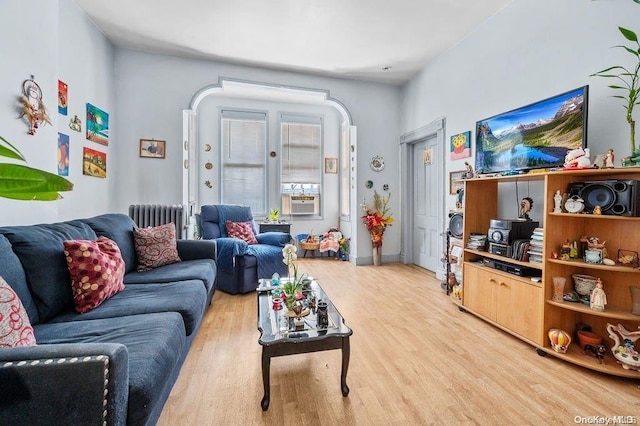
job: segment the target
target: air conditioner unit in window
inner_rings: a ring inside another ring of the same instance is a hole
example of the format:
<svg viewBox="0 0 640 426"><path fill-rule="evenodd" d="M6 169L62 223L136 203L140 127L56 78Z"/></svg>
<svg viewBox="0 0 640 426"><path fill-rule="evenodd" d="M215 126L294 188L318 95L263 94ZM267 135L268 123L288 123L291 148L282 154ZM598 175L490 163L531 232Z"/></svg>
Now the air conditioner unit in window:
<svg viewBox="0 0 640 426"><path fill-rule="evenodd" d="M319 214L319 197L312 195L301 195L297 196L290 196L290 215L315 215Z"/></svg>

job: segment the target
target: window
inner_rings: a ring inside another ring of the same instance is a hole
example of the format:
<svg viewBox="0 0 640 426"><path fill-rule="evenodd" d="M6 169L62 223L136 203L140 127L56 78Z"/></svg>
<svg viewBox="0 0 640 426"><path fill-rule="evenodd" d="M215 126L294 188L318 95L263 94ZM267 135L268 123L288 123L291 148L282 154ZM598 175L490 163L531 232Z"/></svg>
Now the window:
<svg viewBox="0 0 640 426"><path fill-rule="evenodd" d="M250 206L253 214L257 216L266 215L266 186L267 182L266 167L267 134L266 113L242 111L225 110L221 111L221 180L222 184L220 197L222 204L236 204Z"/></svg>
<svg viewBox="0 0 640 426"><path fill-rule="evenodd" d="M288 197L297 197L301 195L314 196L313 209L309 210L305 208L297 211L291 203L290 214L303 214L316 215L320 214L319 207L319 199L321 194L322 166L321 154L322 126L322 117L287 114L283 114L281 118L281 147L282 151L281 168L281 186L283 198ZM288 203L285 201L283 207L286 212Z"/></svg>

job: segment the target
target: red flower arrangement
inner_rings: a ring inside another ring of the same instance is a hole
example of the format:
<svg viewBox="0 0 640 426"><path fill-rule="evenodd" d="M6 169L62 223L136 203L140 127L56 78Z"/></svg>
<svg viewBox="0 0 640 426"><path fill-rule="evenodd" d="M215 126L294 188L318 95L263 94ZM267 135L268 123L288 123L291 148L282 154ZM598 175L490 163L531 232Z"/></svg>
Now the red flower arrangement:
<svg viewBox="0 0 640 426"><path fill-rule="evenodd" d="M386 197L378 195L377 191L374 191L373 202L373 208L370 208L364 201L362 207L365 213L361 218L370 233L373 248L382 247L383 235L387 226L391 226L394 220L393 215L389 212L388 201L389 203L390 194Z"/></svg>

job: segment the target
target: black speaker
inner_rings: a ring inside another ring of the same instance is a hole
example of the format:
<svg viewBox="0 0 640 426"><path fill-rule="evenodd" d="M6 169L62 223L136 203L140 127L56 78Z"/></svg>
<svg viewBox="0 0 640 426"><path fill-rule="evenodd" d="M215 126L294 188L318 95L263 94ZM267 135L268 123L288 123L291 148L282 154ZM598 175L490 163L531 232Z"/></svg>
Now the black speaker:
<svg viewBox="0 0 640 426"><path fill-rule="evenodd" d="M450 212L449 215L449 225L448 227L450 236L457 238L463 238L463 212Z"/></svg>
<svg viewBox="0 0 640 426"><path fill-rule="evenodd" d="M607 181L596 181L578 182L570 184L570 196L576 195L583 199L586 211L592 212L596 206L600 206L602 214L607 215L640 216L640 181L634 180L609 180Z"/></svg>

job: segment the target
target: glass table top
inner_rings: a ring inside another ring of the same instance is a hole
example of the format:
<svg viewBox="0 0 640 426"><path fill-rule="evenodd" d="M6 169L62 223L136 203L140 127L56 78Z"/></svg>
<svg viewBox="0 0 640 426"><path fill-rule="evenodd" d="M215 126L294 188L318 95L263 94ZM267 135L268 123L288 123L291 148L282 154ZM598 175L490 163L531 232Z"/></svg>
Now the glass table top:
<svg viewBox="0 0 640 426"><path fill-rule="evenodd" d="M271 280L261 279L257 289L258 297L258 328L261 333L259 340L260 345L268 345L281 342L301 340L318 340L333 336L348 336L352 334L352 330L344 324L343 318L318 283L314 280L303 289L306 302L315 296L316 306L319 301L327 302L328 318L328 327L324 328L318 327L316 309L309 309L310 313L302 318L303 324L296 327L288 317L286 305L280 310L274 310L270 289L279 287L271 287Z"/></svg>

